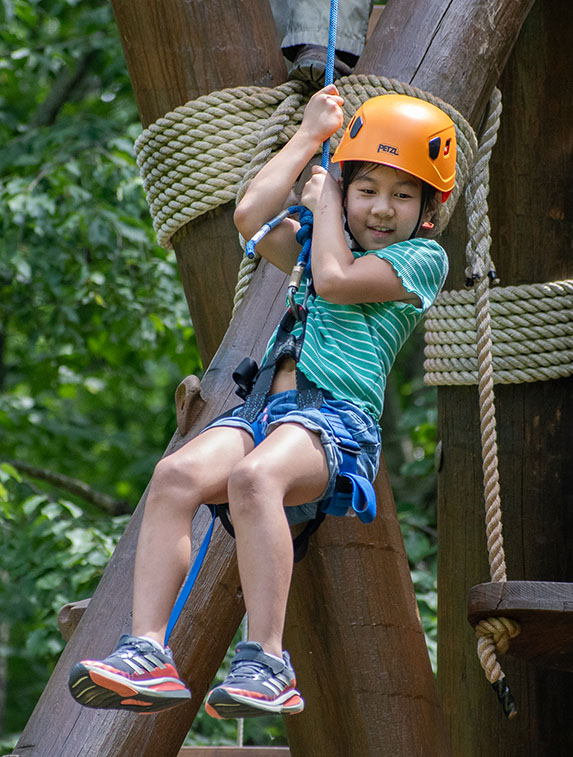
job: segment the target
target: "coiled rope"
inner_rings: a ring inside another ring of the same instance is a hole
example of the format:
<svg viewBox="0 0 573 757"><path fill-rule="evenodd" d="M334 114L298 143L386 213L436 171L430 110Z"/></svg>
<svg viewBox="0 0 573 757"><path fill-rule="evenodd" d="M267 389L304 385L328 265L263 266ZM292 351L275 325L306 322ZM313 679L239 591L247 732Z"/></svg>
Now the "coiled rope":
<svg viewBox="0 0 573 757"><path fill-rule="evenodd" d="M145 129L134 144L138 164L159 243L167 249L172 249L172 238L179 228L204 213L230 201L240 200L252 177L293 135L300 123L311 90L304 82L290 81L273 88L243 87L222 90L202 96L168 113ZM464 182L476 157L477 143L471 127L456 110L431 94L393 79L368 75L352 75L338 79L337 86L344 99L345 126L359 105L375 95L394 92L418 97L441 107L455 122L459 148L457 170ZM458 184L445 207L449 218L460 192ZM331 140L331 150L336 147L342 134L342 129Z"/></svg>

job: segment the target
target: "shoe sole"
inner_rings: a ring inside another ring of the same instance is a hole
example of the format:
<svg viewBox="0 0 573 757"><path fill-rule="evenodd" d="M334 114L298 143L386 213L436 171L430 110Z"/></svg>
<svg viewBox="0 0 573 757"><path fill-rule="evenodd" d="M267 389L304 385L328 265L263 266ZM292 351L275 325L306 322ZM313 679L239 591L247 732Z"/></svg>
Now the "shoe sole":
<svg viewBox="0 0 573 757"><path fill-rule="evenodd" d="M190 700L192 694L184 686L182 682L170 677L158 678L151 683L137 683L121 675L84 662L75 664L70 673L69 689L72 696L78 703L86 707L101 709L115 709L150 714L177 706Z"/></svg>
<svg viewBox="0 0 573 757"><path fill-rule="evenodd" d="M208 695L205 707L206 712L212 717L220 719L259 717L269 714L296 714L302 712L304 708L304 701L297 689L292 689L273 700L268 700L255 698L240 690L218 688L212 690Z"/></svg>

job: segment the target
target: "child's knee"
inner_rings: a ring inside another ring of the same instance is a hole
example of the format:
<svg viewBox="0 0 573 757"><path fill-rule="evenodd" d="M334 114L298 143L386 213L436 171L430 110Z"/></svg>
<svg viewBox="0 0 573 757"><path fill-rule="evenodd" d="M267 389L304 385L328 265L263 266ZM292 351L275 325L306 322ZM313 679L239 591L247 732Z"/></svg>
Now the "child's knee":
<svg viewBox="0 0 573 757"><path fill-rule="evenodd" d="M175 454L162 458L156 465L151 482L154 489L163 493L170 492L172 497L174 492L181 491L188 491L193 490L197 486L195 466L188 461L183 460Z"/></svg>
<svg viewBox="0 0 573 757"><path fill-rule="evenodd" d="M255 461L251 460L247 457L237 464L231 473L228 482L229 505L233 514L238 517L243 513L256 513L263 499L262 494L269 491L272 484L269 479L269 475L264 466Z"/></svg>

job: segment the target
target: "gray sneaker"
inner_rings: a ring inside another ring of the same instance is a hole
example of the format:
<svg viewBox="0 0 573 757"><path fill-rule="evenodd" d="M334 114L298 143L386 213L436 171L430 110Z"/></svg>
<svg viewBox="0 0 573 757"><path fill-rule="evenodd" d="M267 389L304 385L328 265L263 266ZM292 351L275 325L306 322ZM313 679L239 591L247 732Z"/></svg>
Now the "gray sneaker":
<svg viewBox="0 0 573 757"><path fill-rule="evenodd" d="M237 646L235 656L231 663L231 671L222 683L210 691L207 697L205 708L209 715L219 719L253 717L269 714L295 714L304 710L304 701L295 687L296 683L295 675L287 652L283 652L283 660L264 652L261 645L256 642L242 642Z"/></svg>
<svg viewBox="0 0 573 757"><path fill-rule="evenodd" d="M120 638L117 648L104 660L84 660L73 666L69 678L69 689L72 696L77 702L86 707L101 709L116 709L147 713L157 712L189 701L191 694L179 676L175 667L171 651L168 647L163 648L147 639L126 635Z"/></svg>

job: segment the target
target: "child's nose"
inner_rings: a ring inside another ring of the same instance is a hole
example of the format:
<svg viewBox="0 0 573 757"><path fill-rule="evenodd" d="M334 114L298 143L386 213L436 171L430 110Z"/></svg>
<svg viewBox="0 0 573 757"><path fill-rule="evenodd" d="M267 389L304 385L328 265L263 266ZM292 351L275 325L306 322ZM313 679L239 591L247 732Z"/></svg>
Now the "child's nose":
<svg viewBox="0 0 573 757"><path fill-rule="evenodd" d="M372 210L373 214L377 215L386 216L393 215L394 211L393 206L391 202L390 197L382 194L377 194L372 206Z"/></svg>

